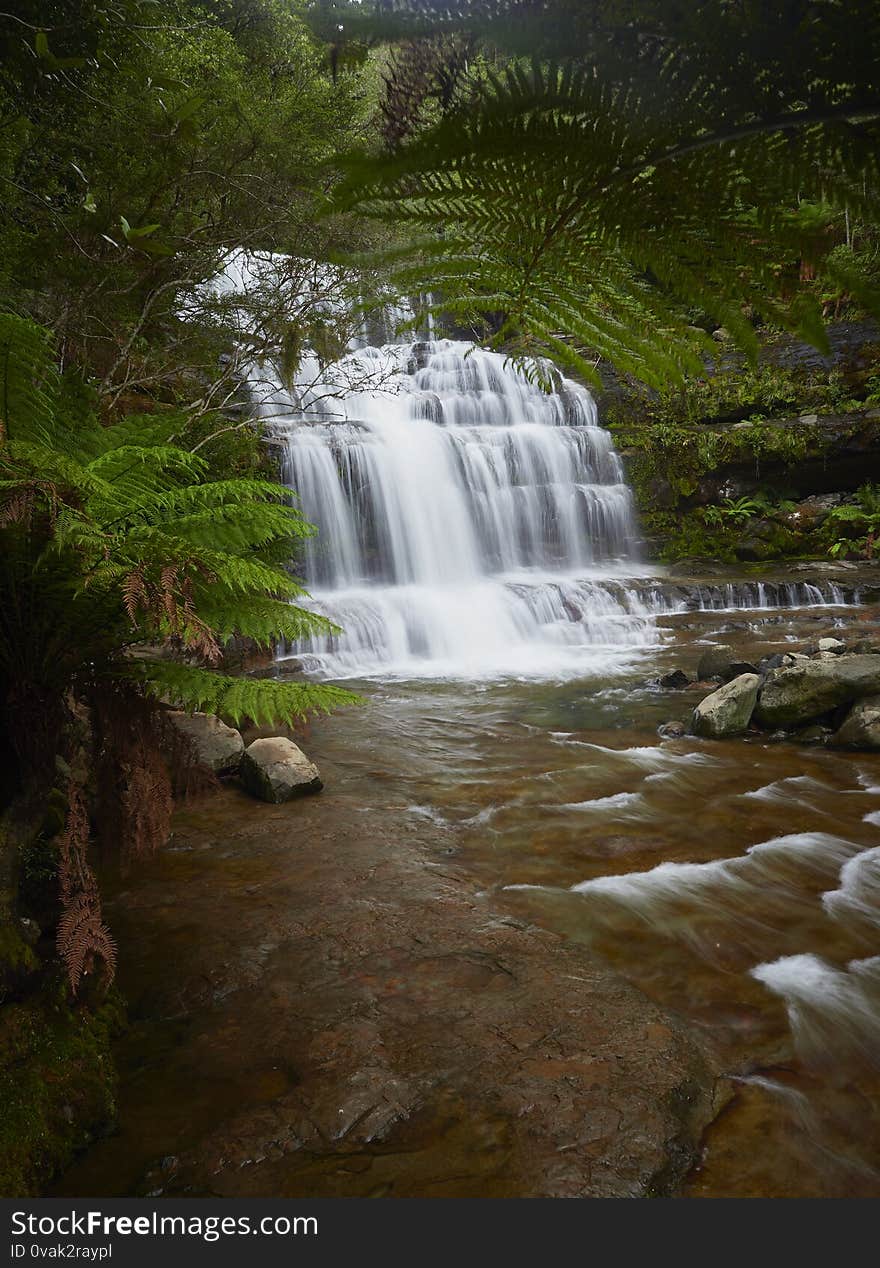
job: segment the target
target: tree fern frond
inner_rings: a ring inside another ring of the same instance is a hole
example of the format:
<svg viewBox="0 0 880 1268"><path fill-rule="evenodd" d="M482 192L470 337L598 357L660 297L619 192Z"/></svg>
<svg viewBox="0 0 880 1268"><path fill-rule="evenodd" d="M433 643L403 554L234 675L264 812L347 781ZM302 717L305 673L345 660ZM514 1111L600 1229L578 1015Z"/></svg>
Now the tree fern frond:
<svg viewBox="0 0 880 1268"><path fill-rule="evenodd" d="M0 444L12 441L38 445L51 441L51 425L59 392L60 378L55 364L52 338L48 331L28 320L12 313L0 311Z"/></svg>
<svg viewBox="0 0 880 1268"><path fill-rule="evenodd" d="M629 35L611 3L583 7L582 38L553 60L515 61L500 73L485 74L442 121L386 157L355 156L336 195L339 204L422 234L408 252L397 248L384 259L393 276L420 290L433 289L450 311L489 318L501 311L511 344L538 353L581 343L652 383L678 377L700 342L680 314L694 307L725 327L741 349L755 356L754 319L770 320L822 347L825 339L815 299L798 276L797 262L804 251L821 276L832 244L792 213L801 198L813 198L875 219L880 211L880 58L876 47L856 47L840 6L793 3L785 14L700 0L693 6L632 6ZM577 6L553 0L539 7L547 28ZM876 4L855 0L864 29L880 33ZM873 288L852 276L850 290L874 306ZM464 6L449 5L444 21L470 21ZM845 269L839 259L824 276L843 280ZM656 30L644 36L640 27L649 8ZM661 300L638 295L637 278Z"/></svg>
<svg viewBox="0 0 880 1268"><path fill-rule="evenodd" d="M247 718L257 723L292 723L315 713L326 713L336 708L363 703L359 696L340 688L324 684L280 681L275 679L236 678L167 661L159 662L140 662L136 670L150 693L186 710L208 712L230 718L238 726Z"/></svg>

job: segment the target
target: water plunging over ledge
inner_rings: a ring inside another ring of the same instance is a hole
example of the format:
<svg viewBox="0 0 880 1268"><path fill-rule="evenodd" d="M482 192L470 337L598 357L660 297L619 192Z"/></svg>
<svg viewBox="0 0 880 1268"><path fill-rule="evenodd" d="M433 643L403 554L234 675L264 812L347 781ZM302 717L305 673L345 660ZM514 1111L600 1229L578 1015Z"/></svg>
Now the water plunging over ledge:
<svg viewBox="0 0 880 1268"><path fill-rule="evenodd" d="M262 808L232 789L180 813L174 838L130 893L125 885L107 906L129 949L123 969L137 1022L123 1052L120 1134L98 1143L64 1179L64 1193L260 1196L646 1196L643 1157L669 1187L690 1196L877 1196L880 1087L877 1052L880 757L753 738L658 740L658 723L686 718L705 688L663 692L657 678L682 665L692 673L707 642L728 641L743 661L790 650L829 632L880 641L880 623L849 605L880 595L875 568L801 563L738 577L722 567L675 575L639 564L630 496L588 393L562 380L545 396L493 356L447 340L381 347L388 328L328 371L306 361L295 394L270 381L260 406L284 452L286 479L319 529L301 564L318 606L346 628L340 638L288 650L318 674L364 678L369 708L311 724L305 745L328 779L322 798ZM681 1027L707 1066L660 1055ZM694 1136L715 1093L718 1115L701 1145ZM535 938L533 968L512 944ZM700 1157L683 1189L679 1168Z"/></svg>
<svg viewBox="0 0 880 1268"><path fill-rule="evenodd" d="M345 379L379 384L334 397L323 383L294 395L278 386L263 398L260 411L284 446L284 477L319 530L306 549L304 574L318 607L344 627L342 636L312 640L289 650L313 669L335 676L386 674L465 677L517 673L544 676L621 661L623 653L653 643L652 603L627 581L638 570L638 535L631 494L609 434L598 425L596 406L587 389L556 374L556 389L548 394L496 354L446 339L354 350L336 372Z"/></svg>
<svg viewBox="0 0 880 1268"><path fill-rule="evenodd" d="M856 598L835 582L776 581L676 584L641 562L632 496L608 432L601 428L590 392L551 369L555 390L546 393L500 356L459 341L431 339L405 344L363 345L329 369L307 356L291 390L264 368L252 387L263 421L282 450L283 477L319 533L306 544L302 568L316 607L338 623L343 633L281 648L281 658L296 657L308 671L331 677L566 678L621 671L658 642L656 617L678 611L841 605Z"/></svg>

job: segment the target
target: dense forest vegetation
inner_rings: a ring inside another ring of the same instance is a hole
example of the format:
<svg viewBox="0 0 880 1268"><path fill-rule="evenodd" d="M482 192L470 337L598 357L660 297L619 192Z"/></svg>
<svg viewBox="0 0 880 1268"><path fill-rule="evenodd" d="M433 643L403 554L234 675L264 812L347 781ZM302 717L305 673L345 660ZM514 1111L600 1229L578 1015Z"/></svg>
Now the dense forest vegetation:
<svg viewBox="0 0 880 1268"><path fill-rule="evenodd" d="M0 591L0 1004L1 1191L36 1191L113 1112L107 1046L119 1010L111 985L116 954L88 854L95 843L126 865L166 840L174 797L197 778L190 751L167 727L167 705L240 719L287 722L355 699L334 686L235 676L227 655L233 642L263 648L330 624L297 603L305 592L287 566L310 528L280 486L240 392L244 366L264 358L291 372L308 346L329 362L343 350L359 312L386 293L431 294L436 317L512 357L534 381L552 387L548 357L607 396L606 412L660 554L751 560L806 554L870 557L880 518L872 456L840 490L846 499L805 530L795 504L810 491L790 475L804 460L873 452L880 395L880 335L870 325L854 362L783 365L772 352L794 336L828 354L827 321L869 321L880 313L880 14L875 3L653 3L649 0L335 5L297 0L23 0L0 19ZM278 277L233 300L208 284L239 250L284 255ZM352 301L326 305L328 287Z"/></svg>

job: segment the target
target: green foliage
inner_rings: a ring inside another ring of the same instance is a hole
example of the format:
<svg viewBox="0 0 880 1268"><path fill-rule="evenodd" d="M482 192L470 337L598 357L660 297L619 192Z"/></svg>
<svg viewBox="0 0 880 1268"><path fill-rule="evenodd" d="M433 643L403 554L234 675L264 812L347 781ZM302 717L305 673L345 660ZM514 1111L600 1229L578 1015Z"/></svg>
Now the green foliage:
<svg viewBox="0 0 880 1268"><path fill-rule="evenodd" d="M62 982L47 979L38 995L21 1002L6 1002L0 1012L0 1100L5 1108L0 1120L0 1195L8 1198L40 1195L49 1181L70 1163L75 1154L112 1125L116 1110L116 1079L112 1064L111 1043L123 1024L120 1000L113 995L94 1010L70 1007Z"/></svg>
<svg viewBox="0 0 880 1268"><path fill-rule="evenodd" d="M726 498L720 506L711 506L706 508L704 512L704 519L707 524L718 524L729 523L735 526L741 525L766 509L766 505L754 499L746 497L735 499Z"/></svg>
<svg viewBox="0 0 880 1268"><path fill-rule="evenodd" d="M852 501L832 508L824 526L824 533L829 554L835 557L873 558L876 540L880 531L880 486L867 483L858 489Z"/></svg>
<svg viewBox="0 0 880 1268"><path fill-rule="evenodd" d="M222 643L238 634L267 647L273 640L334 631L331 622L297 603L306 592L277 560L291 556L297 540L313 533L280 485L255 478L211 479L204 459L170 441L176 418L139 416L105 429L91 417L65 413L61 377L52 362L50 338L20 319L0 314L0 339L15 379L24 360L40 393L14 396L14 409L0 417L3 440L0 446L0 708L14 741L26 738L34 724L28 715L42 703L44 724L60 717L64 694L104 679L123 680L188 708L213 706L236 718L285 719L354 701L350 694L323 686L231 680L196 665L179 666L165 658L170 650L208 666L219 661ZM141 644L154 649L133 659L128 650ZM49 761L56 750L48 743L39 756Z"/></svg>
<svg viewBox="0 0 880 1268"><path fill-rule="evenodd" d="M232 252L243 246L325 261L340 245L366 242L353 217L319 218L335 173L335 151L364 139L375 102L373 64L332 77L296 6L283 0L213 0L202 6L187 0L51 0L25 0L15 8L19 21L0 16L0 301L54 331L63 363L81 365L97 382L104 410L114 415L143 406L143 395L174 405L202 400L206 409L224 401L243 359L257 346L275 356L301 314L282 316L266 302L260 322L235 346L202 289ZM42 25L49 48L41 53L33 42Z"/></svg>
<svg viewBox="0 0 880 1268"><path fill-rule="evenodd" d="M820 348L826 347L820 283L856 294L860 303L879 311L880 291L851 245L834 240L845 216L876 224L880 191L878 124L880 117L880 13L872 0L841 4L734 5L714 0L683 6L607 3L578 7L566 0L539 5L523 3L396 6L416 11L411 30L462 28L503 44L521 39L521 23L540 34L531 64L518 57L461 93L444 118L378 163L372 153L353 161L335 203L404 226L422 241L384 260L406 290L439 290L438 308L461 321L486 320L490 342L522 360L548 355L594 382L597 355L655 386L697 371L707 338L686 316L696 308L754 357L756 320L797 332ZM348 6L345 21L359 26Z"/></svg>

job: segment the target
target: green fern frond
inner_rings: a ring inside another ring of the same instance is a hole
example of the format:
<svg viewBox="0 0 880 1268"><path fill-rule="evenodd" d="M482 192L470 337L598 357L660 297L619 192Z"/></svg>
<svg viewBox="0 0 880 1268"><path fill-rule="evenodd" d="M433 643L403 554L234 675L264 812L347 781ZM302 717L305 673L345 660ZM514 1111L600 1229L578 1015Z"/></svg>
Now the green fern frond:
<svg viewBox="0 0 880 1268"><path fill-rule="evenodd" d="M338 205L402 226L414 242L374 258L402 288L436 292L435 311L469 319L504 317L493 343L529 355L555 354L576 371L589 376L591 354L610 359L652 385L678 380L706 348L682 314L695 308L723 327L751 358L756 354L755 320L771 321L825 348L820 306L798 277L797 261L807 251L812 268L880 314L878 291L820 230L836 209L876 221L880 205L880 54L852 38L854 21L880 36L877 5L855 0L858 16L843 19L843 6L791 6L791 22L772 12L707 0L669 10L637 3L624 23L612 4L579 7L561 0L539 5L512 3L477 7L494 32L523 12L575 34L556 60L513 61L502 73L484 74L441 122L386 157L355 156L336 195ZM419 15L466 28L473 16L469 5L418 6ZM803 202L826 209L819 217L792 213Z"/></svg>
<svg viewBox="0 0 880 1268"><path fill-rule="evenodd" d="M327 713L337 708L362 704L361 698L347 690L324 684L280 681L275 679L237 678L166 661L160 662L139 662L136 671L150 693L185 710L207 712L229 718L238 726L245 720L267 724L292 723L315 713Z"/></svg>
<svg viewBox="0 0 880 1268"><path fill-rule="evenodd" d="M291 642L318 635L333 635L341 632L338 626L321 614L282 601L255 595L237 599L233 608L222 594L218 603L212 600L217 597L210 590L198 604L199 614L211 627L220 640L224 641L238 635L250 638L265 648L277 641Z"/></svg>
<svg viewBox="0 0 880 1268"><path fill-rule="evenodd" d="M60 379L54 360L53 340L49 332L26 319L11 313L0 311L0 443L13 441L28 444L40 445L51 441L55 406L59 395Z"/></svg>

